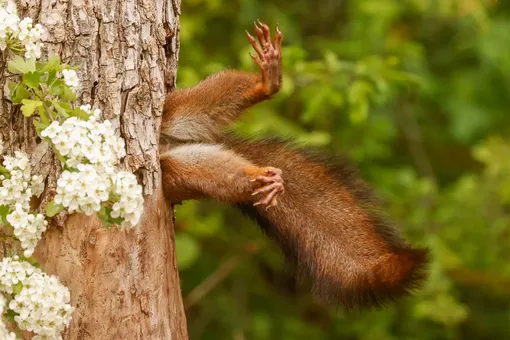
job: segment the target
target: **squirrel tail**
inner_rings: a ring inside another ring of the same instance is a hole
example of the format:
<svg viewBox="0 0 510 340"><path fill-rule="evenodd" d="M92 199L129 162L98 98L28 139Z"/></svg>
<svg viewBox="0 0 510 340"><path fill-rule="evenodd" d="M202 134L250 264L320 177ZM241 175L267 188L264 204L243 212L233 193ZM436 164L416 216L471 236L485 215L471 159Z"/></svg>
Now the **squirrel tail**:
<svg viewBox="0 0 510 340"><path fill-rule="evenodd" d="M223 144L260 166L270 165L282 169L285 183L285 193L279 197L278 205L268 210L248 204L238 204L239 209L256 221L264 232L280 246L287 262L299 281L311 286L312 293L321 301L329 304L342 305L347 309L379 306L408 294L425 278L425 269L428 259L427 249L413 248L403 240L378 210L376 202L365 184L354 172L344 165L335 165L332 160L296 148L285 142L274 140L251 141L228 137Z"/></svg>

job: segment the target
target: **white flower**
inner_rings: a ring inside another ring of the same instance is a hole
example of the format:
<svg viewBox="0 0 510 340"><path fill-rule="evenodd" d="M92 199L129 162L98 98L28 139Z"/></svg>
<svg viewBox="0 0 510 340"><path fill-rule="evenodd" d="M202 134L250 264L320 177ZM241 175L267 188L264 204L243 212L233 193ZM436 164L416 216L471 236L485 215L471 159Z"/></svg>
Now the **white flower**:
<svg viewBox="0 0 510 340"><path fill-rule="evenodd" d="M16 7L13 1L8 1L5 7L0 7L0 48L3 52L7 46L15 46L25 48L25 58L40 58L42 45L41 40L45 32L42 26L39 23L34 26L31 18L25 18L21 21L17 14Z"/></svg>
<svg viewBox="0 0 510 340"><path fill-rule="evenodd" d="M23 249L25 249L24 256L29 257L33 254L36 244L42 237L42 233L46 231L48 223L47 222L42 214L29 214L23 210L20 204L16 204L16 209L7 216L7 220L13 228L13 234L20 242Z"/></svg>
<svg viewBox="0 0 510 340"><path fill-rule="evenodd" d="M76 89L79 85L80 81L75 70L65 69L61 71L64 78L64 81L66 84L67 85L73 89Z"/></svg>
<svg viewBox="0 0 510 340"><path fill-rule="evenodd" d="M123 139L116 137L115 132L109 121L102 122L98 122L97 119L100 115L100 109L91 110L90 105L84 105L79 108L91 115L89 119L85 121L74 117L67 119L61 124L55 121L49 126L41 132L41 136L48 139L55 147L59 154L67 157L66 164L70 167L75 169L78 164L85 163L95 164L98 172L104 169L114 167L125 154L125 144Z"/></svg>
<svg viewBox="0 0 510 340"><path fill-rule="evenodd" d="M111 178L114 183L114 193L120 197L119 201L113 204L111 214L113 218L121 217L125 221L120 225L126 228L133 227L138 223L143 212L143 204L142 187L137 182L136 176L134 174L127 172L118 172Z"/></svg>
<svg viewBox="0 0 510 340"><path fill-rule="evenodd" d="M4 156L3 166L10 172L10 178L0 177L0 205L6 205L13 209L18 202L22 207L25 211L29 209L30 200L34 195L37 196L41 194L44 188L43 179L36 176L31 176L31 167L28 158L24 153L17 151L14 156Z"/></svg>
<svg viewBox="0 0 510 340"><path fill-rule="evenodd" d="M20 41L24 41L25 39L30 38L30 32L32 28L32 19L30 18L24 18L24 19L20 21L18 25L19 29L18 38Z"/></svg>
<svg viewBox="0 0 510 340"><path fill-rule="evenodd" d="M77 171L64 171L57 182L57 193L54 199L56 204L62 204L71 213L76 211L91 215L101 209L101 202L105 202L109 199L111 187L110 182L108 177L98 173L96 167L90 164L77 164Z"/></svg>
<svg viewBox="0 0 510 340"><path fill-rule="evenodd" d="M39 270L33 267L27 262L22 262L18 261L18 257L10 258L12 257L4 257L0 263L0 291L9 294L13 294L13 286L26 279L27 275L31 275L34 271Z"/></svg>
<svg viewBox="0 0 510 340"><path fill-rule="evenodd" d="M12 35L16 34L19 30L18 24L20 20L17 14L16 6L13 1L7 1L6 6L4 7L0 7L0 40L2 43L2 50L4 50L6 46L6 42Z"/></svg>
<svg viewBox="0 0 510 340"><path fill-rule="evenodd" d="M136 176L127 172L117 172L116 168L121 158L126 155L124 140L116 136L114 129L109 121L98 122L101 113L99 109L92 109L89 104L80 106L79 108L89 114L89 118L85 120L74 117L69 118L60 124L57 120L40 133L42 137L49 139L58 153L63 156L67 168L57 182L57 193L54 199L55 203L60 204L66 208L69 213L78 212L91 215L101 210L102 205L107 202L112 205L111 215L114 219L120 218L121 227L132 227L138 223L143 211L143 203L142 188L137 182ZM0 190L0 198L3 194Z"/></svg>
<svg viewBox="0 0 510 340"><path fill-rule="evenodd" d="M44 182L42 177L35 175L33 176L32 176L30 184L32 189L32 194L35 196L40 196L44 190Z"/></svg>
<svg viewBox="0 0 510 340"><path fill-rule="evenodd" d="M8 13L17 15L17 9L15 4L14 1L10 0L8 0L6 3L6 8L5 8Z"/></svg>
<svg viewBox="0 0 510 340"><path fill-rule="evenodd" d="M101 116L101 110L98 108L92 109L90 104L88 104L80 106L80 109L90 114L91 116L90 120L94 121L95 120L99 120Z"/></svg>
<svg viewBox="0 0 510 340"><path fill-rule="evenodd" d="M41 132L41 137L45 138L54 139L59 132L61 131L61 127L58 121L53 121L51 124L42 131Z"/></svg>
<svg viewBox="0 0 510 340"><path fill-rule="evenodd" d="M5 293L13 295L13 286L21 282L21 291L13 296L9 304L9 308L17 314L14 319L20 329L34 332L39 339L57 339L61 338L60 334L69 323L71 319L71 315L73 308L70 304L70 294L68 289L60 283L56 277L47 275L27 262L19 261L17 257L13 258L6 257L0 263L0 290Z"/></svg>
<svg viewBox="0 0 510 340"><path fill-rule="evenodd" d="M30 201L33 196L39 196L44 189L43 179L35 175L31 176L31 168L27 156L21 152L15 152L15 157L5 156L3 164L5 168L9 171L10 178L5 178L5 176L0 176L0 205L8 206L9 212L6 217L7 222L13 227L13 234L19 241L24 251L24 255L28 257L31 256L37 243L42 238L42 233L46 230L47 224L43 215L29 213L30 207Z"/></svg>
<svg viewBox="0 0 510 340"><path fill-rule="evenodd" d="M6 216L7 221L15 228L21 228L26 226L28 222L28 214L22 209L21 204L17 203L15 206L15 211Z"/></svg>
<svg viewBox="0 0 510 340"><path fill-rule="evenodd" d="M16 336L14 332L9 332L1 317L0 318L0 339L5 340L16 340ZM3 315L5 309L6 301L5 297L1 294L0 295L0 315Z"/></svg>
<svg viewBox="0 0 510 340"><path fill-rule="evenodd" d="M36 43L27 43L25 46L25 50L26 50L25 54L25 58L28 59L32 58L39 59L41 56L41 49L43 45L43 44L39 42L34 42Z"/></svg>

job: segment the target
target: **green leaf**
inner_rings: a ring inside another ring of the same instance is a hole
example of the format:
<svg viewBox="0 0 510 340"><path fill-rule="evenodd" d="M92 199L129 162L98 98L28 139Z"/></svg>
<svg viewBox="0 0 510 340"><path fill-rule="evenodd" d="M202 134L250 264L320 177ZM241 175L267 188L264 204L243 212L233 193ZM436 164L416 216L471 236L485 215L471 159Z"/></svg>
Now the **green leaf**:
<svg viewBox="0 0 510 340"><path fill-rule="evenodd" d="M124 221L121 217L115 218L111 217L111 213L112 209L108 207L103 206L99 212L97 212L97 215L100 219L106 229L109 229L115 225L119 225Z"/></svg>
<svg viewBox="0 0 510 340"><path fill-rule="evenodd" d="M19 84L11 81L8 81L8 85L7 83L8 88L12 94L14 92L16 88Z"/></svg>
<svg viewBox="0 0 510 340"><path fill-rule="evenodd" d="M54 148L54 151L57 158L61 163L61 164L65 164L66 162L66 158L63 156Z"/></svg>
<svg viewBox="0 0 510 340"><path fill-rule="evenodd" d="M75 100L76 100L76 96L72 90L65 83L62 79L56 79L52 84L49 90L50 94L57 95L55 96L60 96L64 101L71 102Z"/></svg>
<svg viewBox="0 0 510 340"><path fill-rule="evenodd" d="M110 223L112 224L119 225L124 221L124 219L120 217L115 218L111 216L112 208L103 205L101 210L100 212L104 214L106 216L106 220Z"/></svg>
<svg viewBox="0 0 510 340"><path fill-rule="evenodd" d="M59 102L58 103L59 107L60 106L67 111L68 111L72 110L72 106L69 103L61 101Z"/></svg>
<svg viewBox="0 0 510 340"><path fill-rule="evenodd" d="M348 99L351 104L355 104L366 100L367 95L369 94L372 89L372 85L366 81L358 80L359 81L354 81L351 85L348 90Z"/></svg>
<svg viewBox="0 0 510 340"><path fill-rule="evenodd" d="M175 235L176 247L177 261L180 269L188 268L193 265L200 256L201 250L199 243L195 239L189 235L184 233L179 233Z"/></svg>
<svg viewBox="0 0 510 340"><path fill-rule="evenodd" d="M42 68L41 67L41 71L46 72L54 71L56 72L61 71L61 61L59 56L57 55L49 58L47 62L41 64Z"/></svg>
<svg viewBox="0 0 510 340"><path fill-rule="evenodd" d="M38 89L39 88L41 75L39 72L28 72L23 75L23 82L29 87L34 89Z"/></svg>
<svg viewBox="0 0 510 340"><path fill-rule="evenodd" d="M39 134L50 125L34 118L33 123L34 127L35 127L38 134Z"/></svg>
<svg viewBox="0 0 510 340"><path fill-rule="evenodd" d="M6 218L10 211L10 208L6 205L1 205L0 208L0 218L3 224L8 224L8 220L7 222Z"/></svg>
<svg viewBox="0 0 510 340"><path fill-rule="evenodd" d="M54 117L53 116L53 111L48 112L45 110L40 110L39 113L40 118L42 123L47 125L48 126L51 122L50 118L48 115L51 114L52 116L50 117Z"/></svg>
<svg viewBox="0 0 510 340"><path fill-rule="evenodd" d="M321 113L322 106L323 106L327 99L330 94L331 90L328 88L318 87L316 92L314 90L314 95L310 98L306 104L306 110L302 113L301 120L306 123L313 121L317 114Z"/></svg>
<svg viewBox="0 0 510 340"><path fill-rule="evenodd" d="M68 117L71 113L72 109L70 105L68 103L60 101L54 100L52 103L56 110L60 115L64 117Z"/></svg>
<svg viewBox="0 0 510 340"><path fill-rule="evenodd" d="M22 100L30 98L32 95L25 87L25 86L21 84L17 84L16 86L11 93L11 101L15 104L19 104L23 101Z"/></svg>
<svg viewBox="0 0 510 340"><path fill-rule="evenodd" d="M66 85L63 89L62 93L61 94L61 98L65 101L71 102L76 100L76 96L74 92Z"/></svg>
<svg viewBox="0 0 510 340"><path fill-rule="evenodd" d="M28 59L27 60L17 55L13 58L13 59L8 62L8 68L9 72L16 74L24 74L24 73L36 71L35 59L34 58Z"/></svg>
<svg viewBox="0 0 510 340"><path fill-rule="evenodd" d="M59 96L61 95L64 89L67 85L65 83L62 79L55 79L51 85L49 89L49 93L54 95Z"/></svg>
<svg viewBox="0 0 510 340"><path fill-rule="evenodd" d="M4 166L0 165L0 173L6 177L7 179L11 178L11 174L10 173Z"/></svg>
<svg viewBox="0 0 510 340"><path fill-rule="evenodd" d="M13 288L13 293L15 294L19 294L23 288L23 286L22 282L18 282L17 284L14 284L12 288Z"/></svg>
<svg viewBox="0 0 510 340"><path fill-rule="evenodd" d="M104 215L102 216L99 215L99 213L97 214L100 219L100 220L105 228L108 229L110 229L113 225L112 223L108 221L108 217Z"/></svg>
<svg viewBox="0 0 510 340"><path fill-rule="evenodd" d="M39 100L22 99L22 104L21 110L23 114L27 117L28 117L32 116L37 108L39 108L43 107L43 102Z"/></svg>
<svg viewBox="0 0 510 340"><path fill-rule="evenodd" d="M38 99L39 98L44 98L45 96L41 90L40 88L38 89L32 89L32 91Z"/></svg>
<svg viewBox="0 0 510 340"><path fill-rule="evenodd" d="M46 214L48 217L52 217L64 210L64 206L60 204L57 204L52 200L48 205L46 208Z"/></svg>
<svg viewBox="0 0 510 340"><path fill-rule="evenodd" d="M78 107L77 107L72 110L71 116L77 117L84 120L88 120L90 116L91 115Z"/></svg>
<svg viewBox="0 0 510 340"><path fill-rule="evenodd" d="M45 82L48 86L49 85L56 79L56 71L51 71L47 73L47 76Z"/></svg>
<svg viewBox="0 0 510 340"><path fill-rule="evenodd" d="M368 101L365 100L351 106L349 113L349 117L351 121L353 124L357 124L362 123L366 121L368 117L369 105Z"/></svg>
<svg viewBox="0 0 510 340"><path fill-rule="evenodd" d="M225 223L224 218L224 214L219 211L213 211L205 216L201 216L201 218L196 221L194 221L193 226L194 226L189 232L195 236L199 237L203 237L216 235ZM190 205L187 205L188 211L185 213L192 213L189 209L191 206L194 213L195 211L195 216L197 216L199 212L196 212L196 205ZM178 215L184 217L184 213L180 210Z"/></svg>
<svg viewBox="0 0 510 340"><path fill-rule="evenodd" d="M7 312L4 313L4 316L7 321L11 323L15 323L15 317L19 315L19 314L10 309L8 309Z"/></svg>
<svg viewBox="0 0 510 340"><path fill-rule="evenodd" d="M37 259L32 256L28 257L23 256L25 255L21 255L19 256L21 260L30 263L32 266L40 268L38 267L40 267L39 261L38 263Z"/></svg>

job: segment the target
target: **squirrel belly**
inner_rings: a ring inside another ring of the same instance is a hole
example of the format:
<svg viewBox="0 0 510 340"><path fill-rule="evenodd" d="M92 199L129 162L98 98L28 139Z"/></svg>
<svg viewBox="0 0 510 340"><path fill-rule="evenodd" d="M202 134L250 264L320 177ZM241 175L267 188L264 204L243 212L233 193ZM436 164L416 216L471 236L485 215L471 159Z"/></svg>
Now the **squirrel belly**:
<svg viewBox="0 0 510 340"><path fill-rule="evenodd" d="M405 295L418 286L424 277L428 254L426 249L416 249L407 244L398 234L396 229L390 225L378 210L376 202L364 182L348 167L316 154L301 150L286 142L275 140L252 141L228 137L222 141L227 148L256 164L270 164L282 170L285 181L285 194L278 197L278 205L270 209L241 203L237 205L246 215L256 221L266 235L275 241L283 251L286 261L299 280L311 286L312 292L320 301L330 304L340 304L347 308L357 308L379 306Z"/></svg>

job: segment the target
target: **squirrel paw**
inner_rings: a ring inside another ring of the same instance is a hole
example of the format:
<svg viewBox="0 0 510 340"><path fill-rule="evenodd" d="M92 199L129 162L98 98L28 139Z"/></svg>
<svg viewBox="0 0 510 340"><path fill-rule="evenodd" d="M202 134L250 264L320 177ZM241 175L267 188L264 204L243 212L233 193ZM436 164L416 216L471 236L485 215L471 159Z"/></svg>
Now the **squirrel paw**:
<svg viewBox="0 0 510 340"><path fill-rule="evenodd" d="M269 96L278 92L281 87L282 81L282 65L281 44L283 39L283 35L279 30L277 25L276 30L276 34L273 40L271 41L270 29L267 25L257 20L254 24L255 28L255 32L258 38L259 43L257 43L256 39L246 31L248 40L258 55L252 55L250 52L250 56L259 67L262 74L262 85Z"/></svg>
<svg viewBox="0 0 510 340"><path fill-rule="evenodd" d="M253 196L261 194L264 195L261 199L254 203L254 207L255 206L262 204L266 205L266 210L277 205L277 197L284 192L283 180L281 176L282 172L281 170L276 168L270 167L265 167L267 168L262 168L258 175L250 181L263 183L263 186L253 192L252 195Z"/></svg>

